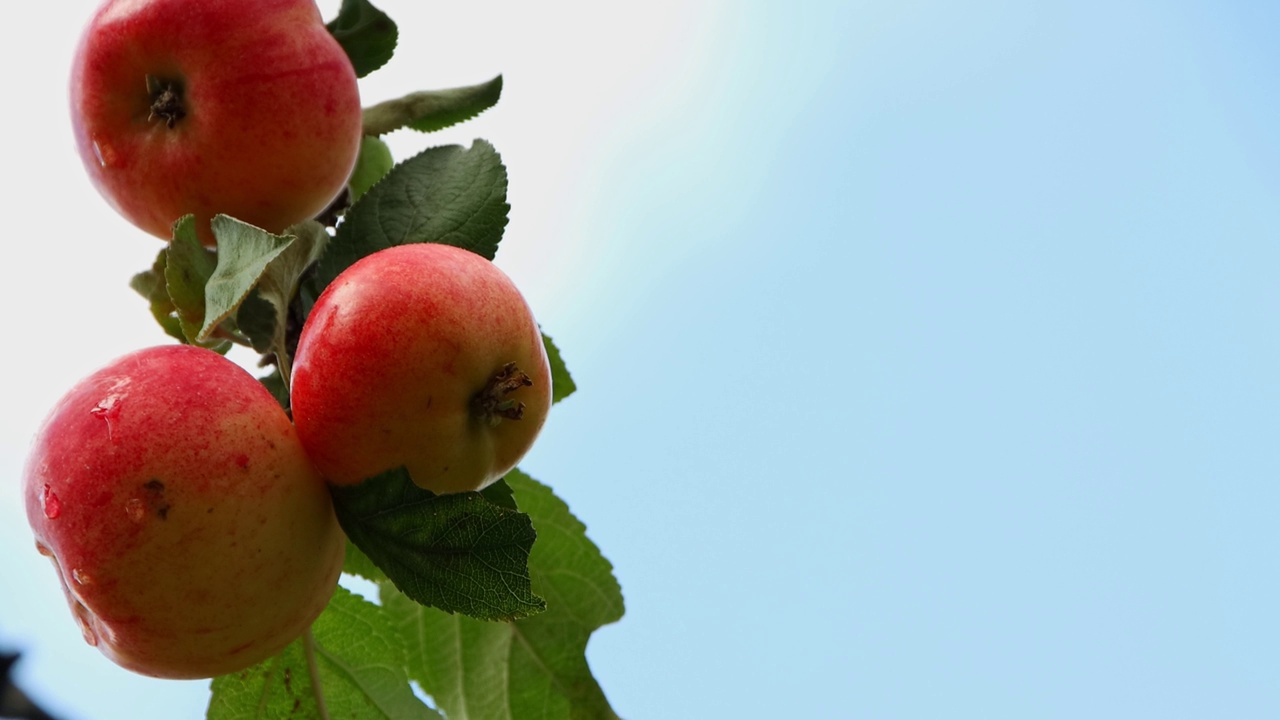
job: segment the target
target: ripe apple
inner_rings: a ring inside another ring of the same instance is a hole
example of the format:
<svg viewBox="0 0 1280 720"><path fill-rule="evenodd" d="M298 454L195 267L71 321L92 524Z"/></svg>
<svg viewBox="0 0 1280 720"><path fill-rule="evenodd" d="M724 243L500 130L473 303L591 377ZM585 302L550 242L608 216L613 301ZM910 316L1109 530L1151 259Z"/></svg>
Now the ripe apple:
<svg viewBox="0 0 1280 720"><path fill-rule="evenodd" d="M490 261L469 251L441 244L409 244L385 249L362 258L344 271L320 295L302 329L294 361L291 405L300 440L322 476L335 485L353 484L404 465L417 485L438 494L482 489L512 469L534 443L551 405L551 376L540 330L528 306L511 280Z"/></svg>
<svg viewBox="0 0 1280 720"><path fill-rule="evenodd" d="M326 29L314 0L107 0L88 23L74 57L71 79L72 124L79 154L96 188L123 216L142 229L167 240L177 218L194 212L203 242L214 244L208 221L221 212L275 233L318 214L342 191L353 168L361 140L361 109L355 72L345 52Z"/></svg>
<svg viewBox="0 0 1280 720"><path fill-rule="evenodd" d="M52 558L71 609L87 641L121 666L146 675L173 678L200 678L235 672L274 655L303 632L326 606L341 570L346 545L325 484L311 466L284 411L270 393L247 372L210 350L177 345L140 350L120 358L75 385L57 404L38 432L24 470L25 506L39 552Z"/></svg>

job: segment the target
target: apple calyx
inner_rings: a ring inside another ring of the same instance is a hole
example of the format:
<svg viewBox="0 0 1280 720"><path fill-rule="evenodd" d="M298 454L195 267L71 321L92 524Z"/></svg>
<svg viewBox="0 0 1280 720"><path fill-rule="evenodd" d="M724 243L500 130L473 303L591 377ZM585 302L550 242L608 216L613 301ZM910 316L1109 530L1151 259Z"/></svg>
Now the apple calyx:
<svg viewBox="0 0 1280 720"><path fill-rule="evenodd" d="M517 367L516 362L508 362L491 378L484 388L473 397L472 403L476 416L491 427L497 426L503 419L516 420L523 419L525 403L510 399L503 399L508 395L523 387L533 386L533 379Z"/></svg>
<svg viewBox="0 0 1280 720"><path fill-rule="evenodd" d="M151 100L148 121L162 120L170 130L178 121L185 117L186 111L183 102L183 87L180 81L161 78L149 74L146 78L147 93Z"/></svg>

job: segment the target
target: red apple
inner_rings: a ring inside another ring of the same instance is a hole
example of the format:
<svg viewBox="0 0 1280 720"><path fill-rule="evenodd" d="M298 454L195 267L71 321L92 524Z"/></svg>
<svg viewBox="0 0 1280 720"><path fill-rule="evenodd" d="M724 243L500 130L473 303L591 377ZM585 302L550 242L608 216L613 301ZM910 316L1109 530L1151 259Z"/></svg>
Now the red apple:
<svg viewBox="0 0 1280 720"><path fill-rule="evenodd" d="M319 472L332 484L352 484L405 465L416 484L436 494L480 489L502 477L524 456L538 435L551 404L551 376L540 331L526 302L510 279L486 258L455 247L437 244L412 244L389 248L363 258L344 271L322 292L301 331L293 369L291 404L300 439Z"/></svg>
<svg viewBox="0 0 1280 720"><path fill-rule="evenodd" d="M88 23L74 57L71 81L72 123L79 153L96 188L123 216L150 234L169 239L172 225L180 216L194 213L202 240L212 245L209 219L221 212L276 233L322 212L345 186L357 157L361 136L361 109L355 72L344 51L326 29L314 0L107 0Z"/></svg>
<svg viewBox="0 0 1280 720"><path fill-rule="evenodd" d="M51 557L74 615L87 641L126 669L157 677L198 678L238 671L275 654L301 634L326 606L341 570L346 545L326 487L308 461L287 416L271 394L247 372L210 350L181 345L151 348L126 355L78 383L58 403L37 434L23 474L26 510L39 551Z"/></svg>

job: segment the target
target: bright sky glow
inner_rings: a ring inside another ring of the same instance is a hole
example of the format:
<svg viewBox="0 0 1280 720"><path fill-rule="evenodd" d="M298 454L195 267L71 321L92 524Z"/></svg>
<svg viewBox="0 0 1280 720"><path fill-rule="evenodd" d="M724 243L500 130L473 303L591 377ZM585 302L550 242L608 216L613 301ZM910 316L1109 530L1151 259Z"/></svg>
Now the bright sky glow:
<svg viewBox="0 0 1280 720"><path fill-rule="evenodd" d="M614 564L628 602L627 618L596 634L588 658L614 706L624 718L1239 718L1280 716L1277 530L1280 525L1280 291L1275 279L1280 261L1280 56L1274 48L1280 8L1268 2L992 2L960 5L932 0L783 3L658 0L624 8L598 3L386 3L403 30L400 55L362 88L367 100L505 75L504 101L482 118L433 139L397 134L392 146L401 157L434 143L491 139L511 169L512 220L498 258L562 348L582 390L556 410L525 468L564 497ZM23 35L5 46L10 192L8 279L1 285L12 377L0 423L1 645L24 651L19 679L65 718L200 717L206 684L146 680L117 669L81 641L45 560L32 549L16 488L26 444L49 406L76 380L124 351L165 341L126 282L160 247L118 219L87 183L70 142L64 84L72 46L93 1L27 6Z"/></svg>

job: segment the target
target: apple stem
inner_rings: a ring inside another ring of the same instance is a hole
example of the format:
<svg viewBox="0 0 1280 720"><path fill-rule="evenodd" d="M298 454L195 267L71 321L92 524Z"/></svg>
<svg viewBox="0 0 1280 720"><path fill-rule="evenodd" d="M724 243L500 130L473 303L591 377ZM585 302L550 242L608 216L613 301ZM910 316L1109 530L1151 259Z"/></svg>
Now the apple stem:
<svg viewBox="0 0 1280 720"><path fill-rule="evenodd" d="M492 427L498 425L503 419L518 420L523 418L524 404L504 397L521 388L533 385L533 380L525 373L518 368L515 362L508 362L499 372L495 374L481 391L473 397L473 409L478 417Z"/></svg>
<svg viewBox="0 0 1280 720"><path fill-rule="evenodd" d="M310 626L308 627L303 636L304 653L306 657L308 672L314 698L317 708L317 717L321 720L331 720L326 705L320 677L317 656L317 645Z"/></svg>
<svg viewBox="0 0 1280 720"><path fill-rule="evenodd" d="M149 75L146 78L147 91L152 101L147 121L162 120L170 130L186 115L183 99L182 86L178 81L168 80Z"/></svg>

